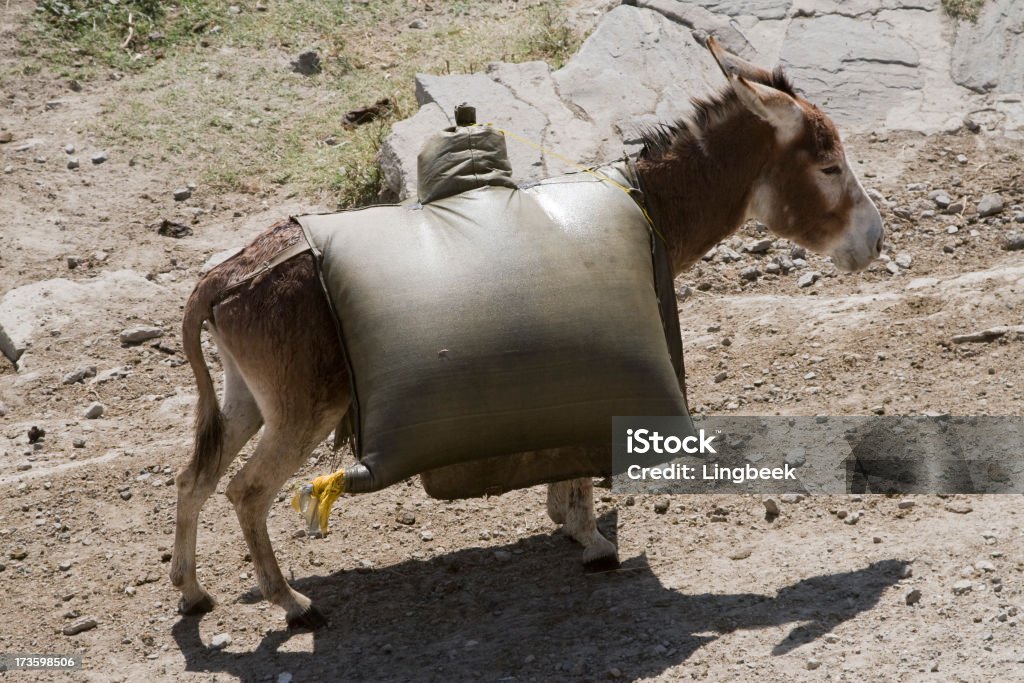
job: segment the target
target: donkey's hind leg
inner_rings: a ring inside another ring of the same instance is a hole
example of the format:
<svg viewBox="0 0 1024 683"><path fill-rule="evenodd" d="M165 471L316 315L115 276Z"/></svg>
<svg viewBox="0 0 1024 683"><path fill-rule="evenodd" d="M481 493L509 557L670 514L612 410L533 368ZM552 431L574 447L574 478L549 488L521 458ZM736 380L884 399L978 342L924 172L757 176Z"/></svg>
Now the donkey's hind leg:
<svg viewBox="0 0 1024 683"><path fill-rule="evenodd" d="M547 505L549 516L557 523L564 525L565 532L578 542L584 546L583 560L584 566L589 572L618 568L617 548L601 534L597 527L593 501L593 482L589 477L570 480L549 484Z"/></svg>
<svg viewBox="0 0 1024 683"><path fill-rule="evenodd" d="M285 609L289 628L314 628L326 625L326 620L306 596L291 588L284 578L278 565L267 529L266 521L269 510L281 487L308 457L315 446L323 440L338 423L347 406L341 406L341 412L329 411L316 418L301 405L291 416L291 422L270 418L254 454L227 486L227 496L233 503L253 560L257 581L264 597Z"/></svg>
<svg viewBox="0 0 1024 683"><path fill-rule="evenodd" d="M172 583L183 591L179 609L183 614L197 614L210 611L214 606L214 600L199 584L196 574L196 546L198 518L203 505L216 488L217 483L241 449L262 425L262 416L252 395L231 358L222 349L221 354L225 372L225 386L223 406L224 434L223 446L218 467L197 471L197 464L194 458L176 477L178 496L176 532L170 576Z"/></svg>

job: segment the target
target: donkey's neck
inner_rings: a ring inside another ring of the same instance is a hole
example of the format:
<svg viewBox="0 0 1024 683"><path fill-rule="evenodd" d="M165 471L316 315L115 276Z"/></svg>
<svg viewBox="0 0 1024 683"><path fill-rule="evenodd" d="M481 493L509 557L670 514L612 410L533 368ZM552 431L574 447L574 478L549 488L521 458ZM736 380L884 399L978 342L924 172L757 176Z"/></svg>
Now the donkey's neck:
<svg viewBox="0 0 1024 683"><path fill-rule="evenodd" d="M744 221L758 179L775 146L773 131L769 125L742 109L736 109L724 116L710 116L699 134L691 131L697 127L692 124L676 126L670 146L656 154L637 160L637 170L651 217L665 241L675 274L691 266L717 243L735 231Z"/></svg>

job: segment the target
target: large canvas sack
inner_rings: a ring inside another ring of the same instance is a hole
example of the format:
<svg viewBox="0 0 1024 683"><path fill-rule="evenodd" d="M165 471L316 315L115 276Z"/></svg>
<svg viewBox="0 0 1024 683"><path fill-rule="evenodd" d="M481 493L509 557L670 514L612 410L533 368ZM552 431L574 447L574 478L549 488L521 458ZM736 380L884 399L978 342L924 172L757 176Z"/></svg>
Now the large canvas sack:
<svg viewBox="0 0 1024 683"><path fill-rule="evenodd" d="M474 141L457 130L441 141L440 164L419 194L434 201L297 218L323 256L322 273L338 318L354 385L357 452L361 465L346 471L346 491L374 490L427 470L505 455L567 446L610 445L612 415L686 415L679 376L678 326L674 297L660 310L649 225L634 200L617 186L588 174L561 176L516 190L505 171L472 149L487 140ZM449 179L468 175L484 186L464 191L464 184ZM628 183L620 168L602 170L621 184ZM445 181L459 194L433 191Z"/></svg>

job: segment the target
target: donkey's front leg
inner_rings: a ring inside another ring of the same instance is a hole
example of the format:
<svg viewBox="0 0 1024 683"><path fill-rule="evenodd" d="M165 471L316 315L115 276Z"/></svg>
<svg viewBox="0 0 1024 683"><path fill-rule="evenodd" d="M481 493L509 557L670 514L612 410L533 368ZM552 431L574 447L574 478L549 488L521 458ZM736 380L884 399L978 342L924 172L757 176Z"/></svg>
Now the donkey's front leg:
<svg viewBox="0 0 1024 683"><path fill-rule="evenodd" d="M563 525L567 534L584 546L583 561L585 569L589 571L601 571L618 568L619 564L615 545L601 535L597 527L593 499L593 481L589 478L581 478L549 484L547 506L549 515L554 522Z"/></svg>

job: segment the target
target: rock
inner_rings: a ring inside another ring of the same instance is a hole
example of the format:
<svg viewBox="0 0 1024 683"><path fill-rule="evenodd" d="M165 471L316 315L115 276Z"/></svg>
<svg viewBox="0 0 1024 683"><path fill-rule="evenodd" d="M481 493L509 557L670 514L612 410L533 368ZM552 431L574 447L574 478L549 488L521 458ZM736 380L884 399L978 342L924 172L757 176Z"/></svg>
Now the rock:
<svg viewBox="0 0 1024 683"><path fill-rule="evenodd" d="M797 283L799 288L805 288L810 287L820 279L820 273L814 271L810 271L800 276Z"/></svg>
<svg viewBox="0 0 1024 683"><path fill-rule="evenodd" d="M0 131L0 144L4 144L9 143L13 140L13 134L9 131Z"/></svg>
<svg viewBox="0 0 1024 683"><path fill-rule="evenodd" d="M886 271L893 275L897 275L901 272L899 266L895 262L891 261L885 264Z"/></svg>
<svg viewBox="0 0 1024 683"><path fill-rule="evenodd" d="M954 583L952 590L955 595L963 595L969 593L973 588L972 580L964 579Z"/></svg>
<svg viewBox="0 0 1024 683"><path fill-rule="evenodd" d="M780 495L780 501L787 504L796 503L802 501L804 497L802 494L792 493L788 493Z"/></svg>
<svg viewBox="0 0 1024 683"><path fill-rule="evenodd" d="M924 84L920 71L921 59L915 47L900 35L891 24L883 21L867 22L860 18L828 14L811 18L794 18L788 28L782 47L780 61L794 81L800 83L808 100L821 104L827 101L829 114L839 122L867 122L866 111L887 112ZM835 49L837 36L843 36L842 49Z"/></svg>
<svg viewBox="0 0 1024 683"><path fill-rule="evenodd" d="M402 510L397 513L396 517L396 521L401 524L406 525L413 525L416 521L416 517L413 512L406 510Z"/></svg>
<svg viewBox="0 0 1024 683"><path fill-rule="evenodd" d="M963 165L968 163L968 158L966 155L962 154L958 154L955 158L957 162Z"/></svg>
<svg viewBox="0 0 1024 683"><path fill-rule="evenodd" d="M736 561L747 559L752 555L752 548L746 545L742 545L734 548L729 551L728 556L729 559Z"/></svg>
<svg viewBox="0 0 1024 683"><path fill-rule="evenodd" d="M65 145L63 149L66 154L69 155L73 154L76 150L75 146L74 145L69 143Z"/></svg>
<svg viewBox="0 0 1024 683"><path fill-rule="evenodd" d="M421 540L426 541L432 541L435 537L431 531L422 531L420 535L421 536Z"/></svg>
<svg viewBox="0 0 1024 683"><path fill-rule="evenodd" d="M1024 249L1024 233L1015 232L1008 234L1005 238L1004 249L1008 251L1015 251Z"/></svg>
<svg viewBox="0 0 1024 683"><path fill-rule="evenodd" d="M513 555L509 552L504 550L496 550L493 554L495 558L499 561L507 561L511 559Z"/></svg>
<svg viewBox="0 0 1024 683"><path fill-rule="evenodd" d="M192 190L187 187L178 187L173 192L173 197L175 201L182 201L186 200L190 198L192 194Z"/></svg>
<svg viewBox="0 0 1024 683"><path fill-rule="evenodd" d="M982 218L998 214L1002 212L1004 208L1004 203L1002 197L996 193L983 196L977 207L978 216Z"/></svg>
<svg viewBox="0 0 1024 683"><path fill-rule="evenodd" d="M210 647L217 650L225 648L232 643L232 639L229 633L223 633L212 636Z"/></svg>
<svg viewBox="0 0 1024 683"><path fill-rule="evenodd" d="M918 589L913 589L906 593L905 598L905 602L907 606L912 606L921 601L922 595L921 591Z"/></svg>
<svg viewBox="0 0 1024 683"><path fill-rule="evenodd" d="M68 625L63 628L63 634L66 636L73 636L93 629L97 627L98 623L95 618L89 617L80 620Z"/></svg>
<svg viewBox="0 0 1024 683"><path fill-rule="evenodd" d="M762 500L762 502L765 508L766 517L777 517L780 513L779 503L773 498L769 497Z"/></svg>
<svg viewBox="0 0 1024 683"><path fill-rule="evenodd" d="M289 672L281 672L276 678L276 683L292 683L293 679L293 675Z"/></svg>
<svg viewBox="0 0 1024 683"><path fill-rule="evenodd" d="M759 254L767 253L773 247L773 240L769 238L762 238L751 243L745 246L744 250L750 253Z"/></svg>
<svg viewBox="0 0 1024 683"><path fill-rule="evenodd" d="M119 336L120 342L125 345L132 345L140 343L163 336L163 329L153 326L134 326L134 327L124 329Z"/></svg>
<svg viewBox="0 0 1024 683"><path fill-rule="evenodd" d="M903 510L909 509L913 508L916 504L916 502L912 500L900 500L897 504L898 509Z"/></svg>
<svg viewBox="0 0 1024 683"><path fill-rule="evenodd" d="M740 272L740 278L745 281L755 281L761 276L761 270L754 266L750 266L742 269Z"/></svg>
<svg viewBox="0 0 1024 683"><path fill-rule="evenodd" d="M1019 29L1024 23L1024 5L1017 0L989 0L982 5L975 22L963 21L958 23L955 41L951 53L951 76L956 83L979 93L994 92L1024 92L1024 47L1021 43Z"/></svg>
<svg viewBox="0 0 1024 683"><path fill-rule="evenodd" d="M80 160L76 157L72 157L67 160L66 165L67 169L72 170L78 169L80 166Z"/></svg>
<svg viewBox="0 0 1024 683"><path fill-rule="evenodd" d="M83 412L83 416L87 419L96 419L100 417L104 414L105 408L101 402L92 402Z"/></svg>
<svg viewBox="0 0 1024 683"><path fill-rule="evenodd" d="M969 132L973 133L977 133L981 130L981 126L968 115L964 115L962 121L964 126Z"/></svg>
<svg viewBox="0 0 1024 683"><path fill-rule="evenodd" d="M811 658L806 661L806 670L817 670L821 665L821 661L815 658Z"/></svg>
<svg viewBox="0 0 1024 683"><path fill-rule="evenodd" d="M65 385L69 385L84 382L85 378L96 377L96 366L91 365L89 366L82 366L77 368L63 377L62 382Z"/></svg>
<svg viewBox="0 0 1024 683"><path fill-rule="evenodd" d="M784 459L785 463L794 468L799 467L806 463L806 453L804 448L799 447L791 450L787 453Z"/></svg>
<svg viewBox="0 0 1024 683"><path fill-rule="evenodd" d="M28 443L30 444L34 444L40 441L44 437L46 433L45 429L40 428L37 426L33 426L27 431Z"/></svg>
<svg viewBox="0 0 1024 683"><path fill-rule="evenodd" d="M86 442L84 438L79 437L75 437L72 441L73 448L83 448L86 446Z"/></svg>
<svg viewBox="0 0 1024 683"><path fill-rule="evenodd" d="M902 253L897 255L894 261L899 267L904 268L910 268L913 260L911 254Z"/></svg>
<svg viewBox="0 0 1024 683"><path fill-rule="evenodd" d="M10 551L9 555L11 559L16 560L23 560L27 558L28 554L27 550L22 547L16 547Z"/></svg>
<svg viewBox="0 0 1024 683"><path fill-rule="evenodd" d="M101 164L108 160L108 155L106 151L102 151L94 154L90 157L91 162L95 165Z"/></svg>
<svg viewBox="0 0 1024 683"><path fill-rule="evenodd" d="M17 364L20 372L29 372L31 365L31 344L38 338L49 338L53 331L72 327L82 321L89 321L136 312L141 313L149 312L153 300L158 300L165 290L134 271L106 271L96 277L81 281L73 281L63 278L43 280L9 290L0 299L0 351Z"/></svg>
<svg viewBox="0 0 1024 683"><path fill-rule="evenodd" d="M669 508L669 501L665 499L661 499L654 503L653 509L656 514L664 514L668 512Z"/></svg>
<svg viewBox="0 0 1024 683"><path fill-rule="evenodd" d="M417 18L410 22L408 26L409 28L419 30L423 30L427 28L427 24L423 19Z"/></svg>
<svg viewBox="0 0 1024 683"><path fill-rule="evenodd" d="M320 56L315 50L309 50L298 55L297 59L291 63L292 71L307 76L315 75L321 73L322 67Z"/></svg>
<svg viewBox="0 0 1024 683"><path fill-rule="evenodd" d="M952 202L952 200L946 192L939 190L929 192L929 200L930 198L939 209L946 209Z"/></svg>
<svg viewBox="0 0 1024 683"><path fill-rule="evenodd" d="M986 560L982 560L975 564L975 568L980 571L989 572L995 572L995 567L992 562Z"/></svg>
<svg viewBox="0 0 1024 683"><path fill-rule="evenodd" d="M122 500L127 501L132 498L132 492L127 489L120 492L119 495Z"/></svg>
<svg viewBox="0 0 1024 683"><path fill-rule="evenodd" d="M1 401L0 402L0 417L2 417L6 416L7 412L7 408L5 404Z"/></svg>
<svg viewBox="0 0 1024 683"><path fill-rule="evenodd" d="M728 379L728 373L725 371L721 371L717 373L713 379L714 384L720 383Z"/></svg>
<svg viewBox="0 0 1024 683"><path fill-rule="evenodd" d="M1019 338L1024 337L1024 326L999 326L976 332L956 335L952 336L952 342L956 344L978 342L985 343L997 340L1009 334Z"/></svg>

